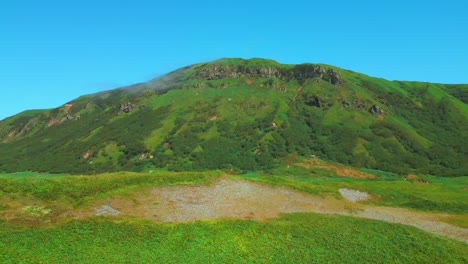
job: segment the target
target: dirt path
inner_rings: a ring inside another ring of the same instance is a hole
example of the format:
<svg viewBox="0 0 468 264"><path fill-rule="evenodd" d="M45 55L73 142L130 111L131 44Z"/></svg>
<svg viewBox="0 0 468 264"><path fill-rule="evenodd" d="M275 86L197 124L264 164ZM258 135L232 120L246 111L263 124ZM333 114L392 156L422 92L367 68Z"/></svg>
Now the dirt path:
<svg viewBox="0 0 468 264"><path fill-rule="evenodd" d="M449 216L445 214L415 212L401 208L381 207L362 205L343 200L339 200L331 197L323 198L283 187L276 187L239 180L221 179L209 186L190 185L167 187L153 187L145 193L135 193L129 196L108 199L106 204L100 204L84 212L80 212L76 217L83 217L92 215L99 211L102 215L102 209L108 206L113 210L118 210L118 214L113 213L114 217L128 216L147 219L159 222L186 222L205 219L228 218L263 220L276 217L283 213L304 212L313 212L327 214L336 214L380 220L414 226L427 231L456 239L468 243L468 229L458 227L441 222L440 219Z"/></svg>

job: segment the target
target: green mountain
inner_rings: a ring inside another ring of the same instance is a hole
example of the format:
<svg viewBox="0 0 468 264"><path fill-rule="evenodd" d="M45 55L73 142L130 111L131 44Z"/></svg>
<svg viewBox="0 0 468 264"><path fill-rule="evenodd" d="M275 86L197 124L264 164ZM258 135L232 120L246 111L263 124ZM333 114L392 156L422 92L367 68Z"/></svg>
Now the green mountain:
<svg viewBox="0 0 468 264"><path fill-rule="evenodd" d="M468 169L467 151L468 125L468 85L451 85L417 82L389 81L326 65L309 64L287 65L264 59L223 59L189 66L147 82L95 94L82 96L55 109L27 111L6 119L0 122L0 171L8 172L21 171L88 173L129 170L134 171L145 171L157 168L176 170L232 169L236 171L267 170L287 164L288 160L304 157L317 157L359 167L364 167L399 173L419 173L447 176L467 175Z"/></svg>

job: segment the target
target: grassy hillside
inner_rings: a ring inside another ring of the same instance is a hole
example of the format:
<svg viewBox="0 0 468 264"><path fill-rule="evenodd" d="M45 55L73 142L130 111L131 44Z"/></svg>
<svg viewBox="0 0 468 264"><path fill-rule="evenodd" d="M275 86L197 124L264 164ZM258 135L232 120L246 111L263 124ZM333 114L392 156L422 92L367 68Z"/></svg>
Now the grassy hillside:
<svg viewBox="0 0 468 264"><path fill-rule="evenodd" d="M176 171L187 170L225 169L243 172L257 170L270 171L284 165L289 156L308 157L312 155L325 159L355 166L388 171L401 174L420 173L444 176L462 176L468 171L467 148L468 128L467 85L449 85L425 83L388 81L325 65L284 65L268 60L223 59L217 61L189 66L148 82L97 94L83 96L56 109L23 113L0 122L0 172L28 171L85 174L114 171L146 171L162 168Z"/></svg>

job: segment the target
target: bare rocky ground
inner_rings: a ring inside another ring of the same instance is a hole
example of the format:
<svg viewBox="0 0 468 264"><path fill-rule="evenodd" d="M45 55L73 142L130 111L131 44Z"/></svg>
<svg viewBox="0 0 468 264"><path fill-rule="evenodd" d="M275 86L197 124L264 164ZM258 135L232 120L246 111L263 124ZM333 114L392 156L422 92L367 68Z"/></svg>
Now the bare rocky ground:
<svg viewBox="0 0 468 264"><path fill-rule="evenodd" d="M369 199L369 194L365 192L361 192L361 191L344 188L340 188L339 191L342 197L349 201L354 202L364 201L368 199Z"/></svg>
<svg viewBox="0 0 468 264"><path fill-rule="evenodd" d="M273 187L268 185L239 180L235 180L223 178L209 186L199 185L186 185L158 187L149 188L144 192L139 191L122 197L115 197L72 214L77 218L89 217L96 215L106 215L114 217L131 217L151 220L157 222L169 222L176 223L218 218L231 219L243 219L264 220L277 217L284 213L305 212L312 212L326 214L336 214L380 220L414 226L423 230L449 237L468 243L468 229L455 226L442 222L441 219L449 217L449 214L416 212L401 208L382 207L358 204L354 202L367 198L367 194L355 190L343 189L339 192L348 200L341 200L331 197L321 197L308 194L283 187Z"/></svg>

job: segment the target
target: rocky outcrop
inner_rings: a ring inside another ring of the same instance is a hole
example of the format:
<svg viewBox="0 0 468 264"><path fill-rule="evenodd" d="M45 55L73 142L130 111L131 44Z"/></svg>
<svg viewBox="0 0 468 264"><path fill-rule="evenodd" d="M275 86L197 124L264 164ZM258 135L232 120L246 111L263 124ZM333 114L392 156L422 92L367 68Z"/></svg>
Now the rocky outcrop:
<svg viewBox="0 0 468 264"><path fill-rule="evenodd" d="M374 115L379 115L383 114L383 110L378 106L377 105L373 105L369 110L370 113Z"/></svg>
<svg viewBox="0 0 468 264"><path fill-rule="evenodd" d="M278 83L275 82L271 79L270 79L261 84L261 87L267 87L272 89L276 91L282 92L286 92L286 88L282 86Z"/></svg>
<svg viewBox="0 0 468 264"><path fill-rule="evenodd" d="M348 108L349 108L351 104L347 101L345 100L344 100L340 103L342 103L343 107Z"/></svg>
<svg viewBox="0 0 468 264"><path fill-rule="evenodd" d="M343 82L341 78L338 73L334 69L328 68L323 67L319 65L307 64L303 64L297 65L292 69L292 78L297 80L301 83L308 79L315 78L319 77L321 79L335 85L341 85Z"/></svg>
<svg viewBox="0 0 468 264"><path fill-rule="evenodd" d="M59 122L53 122L57 120L56 119L52 119L50 120L48 125L49 127L57 123L59 123L60 124L69 120L79 120L82 118L79 115L76 117L71 116L73 115L67 114L61 118L61 119L57 121Z"/></svg>
<svg viewBox="0 0 468 264"><path fill-rule="evenodd" d="M135 107L135 105L130 103L131 102L127 102L127 103L120 104L120 106L119 111L121 112L128 113L132 111Z"/></svg>
<svg viewBox="0 0 468 264"><path fill-rule="evenodd" d="M261 78L270 78L283 76L279 68L269 67L248 67L232 65L227 65L209 64L204 67L197 72L197 76L207 80L216 80L226 78L252 77Z"/></svg>
<svg viewBox="0 0 468 264"><path fill-rule="evenodd" d="M306 95L304 99L305 104L309 106L320 107L318 108L322 107L321 99L316 96L314 96Z"/></svg>
<svg viewBox="0 0 468 264"><path fill-rule="evenodd" d="M308 79L319 78L332 84L339 85L343 83L343 82L337 71L333 69L324 67L319 65L307 64L296 65L296 66L290 68L286 68L267 66L253 66L231 65L209 64L201 68L196 72L195 76L207 80L217 80L225 78L238 78L242 77L257 78L277 78L284 81L296 80L300 83L304 82Z"/></svg>
<svg viewBox="0 0 468 264"><path fill-rule="evenodd" d="M119 110L119 114L122 113L129 113L136 109L142 110L146 108L146 105L144 104L139 105L133 104L129 102L125 103L120 104Z"/></svg>

